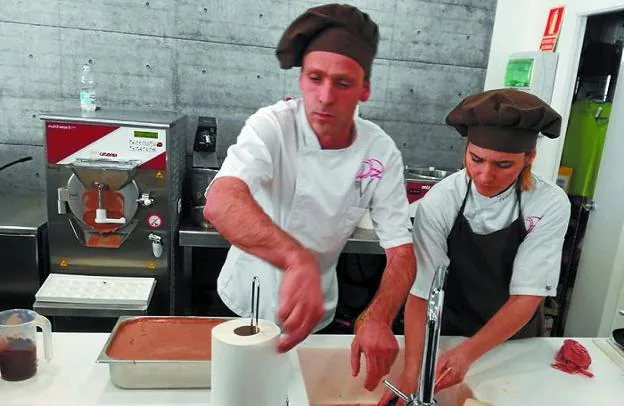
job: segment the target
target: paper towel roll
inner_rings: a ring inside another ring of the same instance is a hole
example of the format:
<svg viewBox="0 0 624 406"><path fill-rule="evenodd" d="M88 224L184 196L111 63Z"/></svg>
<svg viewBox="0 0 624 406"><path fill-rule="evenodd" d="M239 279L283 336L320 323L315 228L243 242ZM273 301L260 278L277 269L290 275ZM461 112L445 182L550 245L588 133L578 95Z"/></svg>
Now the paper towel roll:
<svg viewBox="0 0 624 406"><path fill-rule="evenodd" d="M211 368L212 382L211 393L213 406L281 406L286 404L288 381L286 375L286 355L277 353L276 347L281 331L279 327L273 323L265 320L258 320L259 333L247 336L237 334L235 330L242 326L249 326L250 319L235 319L215 326L212 331L212 361Z"/></svg>

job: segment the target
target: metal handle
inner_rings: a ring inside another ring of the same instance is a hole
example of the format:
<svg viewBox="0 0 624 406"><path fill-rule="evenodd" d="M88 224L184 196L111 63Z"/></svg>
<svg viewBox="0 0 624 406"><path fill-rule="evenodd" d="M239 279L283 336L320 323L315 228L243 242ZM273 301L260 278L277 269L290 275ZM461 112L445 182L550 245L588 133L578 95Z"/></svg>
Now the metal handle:
<svg viewBox="0 0 624 406"><path fill-rule="evenodd" d="M57 188L57 213L60 214L67 214L67 208L66 204L69 200L69 193L67 188Z"/></svg>
<svg viewBox="0 0 624 406"><path fill-rule="evenodd" d="M153 254L156 258L160 258L161 257L163 252L163 248L162 237L157 235L153 233L148 234L148 238L152 243Z"/></svg>
<svg viewBox="0 0 624 406"><path fill-rule="evenodd" d="M413 399L406 395L388 381L388 380L384 379L383 382L384 385L398 397L406 404L406 406L411 404L413 403Z"/></svg>
<svg viewBox="0 0 624 406"><path fill-rule="evenodd" d="M147 193L142 193L140 198L136 199L137 202L145 207L148 207L153 204L154 200L154 199L151 198L149 192Z"/></svg>

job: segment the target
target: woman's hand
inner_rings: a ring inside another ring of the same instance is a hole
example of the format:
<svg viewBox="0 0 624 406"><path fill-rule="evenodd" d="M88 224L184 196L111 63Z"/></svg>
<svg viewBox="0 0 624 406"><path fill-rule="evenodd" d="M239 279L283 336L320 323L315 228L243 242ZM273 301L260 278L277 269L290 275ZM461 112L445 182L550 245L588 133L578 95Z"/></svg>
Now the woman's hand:
<svg viewBox="0 0 624 406"><path fill-rule="evenodd" d="M467 346L459 344L460 345L442 354L438 360L436 370L436 384L434 390L436 392L450 387L463 382L464 378L470 367L474 361Z"/></svg>

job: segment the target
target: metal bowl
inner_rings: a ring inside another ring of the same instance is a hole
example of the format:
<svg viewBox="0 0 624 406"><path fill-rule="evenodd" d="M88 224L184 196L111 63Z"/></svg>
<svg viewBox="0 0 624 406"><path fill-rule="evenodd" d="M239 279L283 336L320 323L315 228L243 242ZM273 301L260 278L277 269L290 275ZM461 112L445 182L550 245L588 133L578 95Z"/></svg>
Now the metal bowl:
<svg viewBox="0 0 624 406"><path fill-rule="evenodd" d="M188 173L191 189L191 206L205 206L205 199L204 195L208 186L218 172L216 169L200 168L192 168Z"/></svg>
<svg viewBox="0 0 624 406"><path fill-rule="evenodd" d="M405 179L418 180L431 181L436 182L441 180L450 175L455 171L452 170L440 169L433 167L412 167L406 166L404 173Z"/></svg>

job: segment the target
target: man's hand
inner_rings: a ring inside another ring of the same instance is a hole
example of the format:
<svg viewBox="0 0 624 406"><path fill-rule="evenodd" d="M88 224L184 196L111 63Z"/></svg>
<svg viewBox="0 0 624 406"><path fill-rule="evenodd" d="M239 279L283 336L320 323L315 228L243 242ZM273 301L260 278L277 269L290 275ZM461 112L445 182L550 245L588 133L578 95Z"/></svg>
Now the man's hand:
<svg viewBox="0 0 624 406"><path fill-rule="evenodd" d="M408 396L416 392L418 388L418 381L419 377L418 372L418 368L414 368L410 365L411 369L404 369L401 375L396 380L392 380L391 383L403 393ZM390 401L394 399L396 395L388 389L386 389L383 396L377 406L387 406ZM398 406L404 406L404 402L399 399L395 404Z"/></svg>
<svg viewBox="0 0 624 406"><path fill-rule="evenodd" d="M465 376L474 360L465 345L460 344L460 345L442 354L437 363L436 372L436 385L434 389L436 392L463 382Z"/></svg>
<svg viewBox="0 0 624 406"><path fill-rule="evenodd" d="M306 251L305 254L299 256L295 262L285 268L279 296L278 318L282 323L285 336L281 338L278 344L278 352L287 352L307 337L320 321L324 313L324 300L321 288L320 273L317 262L313 255Z"/></svg>
<svg viewBox="0 0 624 406"><path fill-rule="evenodd" d="M374 390L380 382L381 378L389 373L391 367L395 360L399 350L398 343L388 324L366 317L363 322L362 326L357 329L351 348L351 360L353 376L358 376L360 369L360 356L363 352L366 360L366 372L365 388L370 391Z"/></svg>

